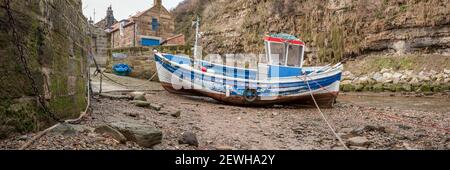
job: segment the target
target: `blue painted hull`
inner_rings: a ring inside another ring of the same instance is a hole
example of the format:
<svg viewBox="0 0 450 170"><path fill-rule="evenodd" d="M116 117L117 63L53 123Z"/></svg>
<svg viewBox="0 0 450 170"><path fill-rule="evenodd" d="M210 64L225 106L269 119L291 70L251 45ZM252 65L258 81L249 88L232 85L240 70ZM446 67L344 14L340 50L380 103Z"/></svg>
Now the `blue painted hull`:
<svg viewBox="0 0 450 170"><path fill-rule="evenodd" d="M258 71L256 70L214 65L205 61L199 61L200 66L209 68L208 72L204 70L194 68L189 58L164 54L156 54L155 59L157 66L159 78L165 89L171 92L183 94L207 96L226 103L241 105L263 105L283 103L303 103L307 104L312 101L311 94L317 97L318 102L325 106L333 104L339 92L339 86L342 74L342 66L334 68L322 73L312 74L311 73L321 68L304 68L303 75L293 76L284 76L280 73L278 77L268 75L266 80L258 80Z"/></svg>

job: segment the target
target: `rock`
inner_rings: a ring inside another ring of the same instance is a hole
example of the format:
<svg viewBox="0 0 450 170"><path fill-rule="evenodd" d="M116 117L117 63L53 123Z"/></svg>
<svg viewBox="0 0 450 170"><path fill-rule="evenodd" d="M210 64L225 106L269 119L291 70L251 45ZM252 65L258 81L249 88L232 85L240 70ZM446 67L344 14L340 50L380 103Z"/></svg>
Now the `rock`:
<svg viewBox="0 0 450 170"><path fill-rule="evenodd" d="M127 140L135 142L139 145L143 147L150 148L156 145L161 143L163 134L160 130L154 127L147 125L138 124L132 123L119 122L115 122L110 124L110 126L114 128L124 135L125 136Z"/></svg>
<svg viewBox="0 0 450 170"><path fill-rule="evenodd" d="M111 127L112 126L105 125L103 125L98 127L93 131L96 133L103 135L107 135L111 137L121 143L125 143L127 140L127 138L121 133L117 130Z"/></svg>
<svg viewBox="0 0 450 170"><path fill-rule="evenodd" d="M445 78L443 81L443 83L449 83L450 82L450 78Z"/></svg>
<svg viewBox="0 0 450 170"><path fill-rule="evenodd" d="M408 130L412 129L412 127L406 125L400 124L396 125L401 129Z"/></svg>
<svg viewBox="0 0 450 170"><path fill-rule="evenodd" d="M161 105L155 104L150 104L149 107L154 110L156 111L160 111L162 107Z"/></svg>
<svg viewBox="0 0 450 170"><path fill-rule="evenodd" d="M416 77L412 78L409 82L409 84L419 84L420 82L418 78Z"/></svg>
<svg viewBox="0 0 450 170"><path fill-rule="evenodd" d="M133 104L138 107L142 107L147 108L145 107L150 107L151 103L143 101L139 101L135 100L136 101L132 101Z"/></svg>
<svg viewBox="0 0 450 170"><path fill-rule="evenodd" d="M382 126L377 126L369 125L365 125L367 126L362 126L352 130L351 133L355 135L361 135L365 132L375 131L384 132L386 128Z"/></svg>
<svg viewBox="0 0 450 170"><path fill-rule="evenodd" d="M339 130L339 133L347 134L352 133L353 129L351 128L342 128L343 129Z"/></svg>
<svg viewBox="0 0 450 170"><path fill-rule="evenodd" d="M378 83L382 83L383 81L383 75L382 74L377 72L378 73L375 73L372 77L372 79Z"/></svg>
<svg viewBox="0 0 450 170"><path fill-rule="evenodd" d="M352 81L350 80L345 80L341 82L341 85L347 85L352 84Z"/></svg>
<svg viewBox="0 0 450 170"><path fill-rule="evenodd" d="M146 97L144 96L146 95L138 95L134 97L134 100L137 101L147 101Z"/></svg>
<svg viewBox="0 0 450 170"><path fill-rule="evenodd" d="M170 113L167 111L159 111L158 113L162 115L168 115Z"/></svg>
<svg viewBox="0 0 450 170"><path fill-rule="evenodd" d="M135 118L140 116L136 113L126 112L122 114L124 114L124 115Z"/></svg>
<svg viewBox="0 0 450 170"><path fill-rule="evenodd" d="M394 71L393 70L392 68L386 69L388 68L381 68L383 69L379 72L382 74L390 72Z"/></svg>
<svg viewBox="0 0 450 170"><path fill-rule="evenodd" d="M179 140L179 144L188 144L186 145L194 146L198 147L199 145L199 144L196 134L195 134L191 132L185 132L184 134L183 132L181 139Z"/></svg>
<svg viewBox="0 0 450 170"><path fill-rule="evenodd" d="M55 128L50 131L51 134L55 134L68 135L76 135L77 133L76 129L69 124L65 123L61 123L63 124L60 124Z"/></svg>
<svg viewBox="0 0 450 170"><path fill-rule="evenodd" d="M383 83L392 83L393 79L393 74L389 73L383 73L383 81L384 79Z"/></svg>
<svg viewBox="0 0 450 170"><path fill-rule="evenodd" d="M370 145L370 141L365 137L354 137L349 139L348 138L347 144L351 146L362 146L366 147Z"/></svg>
<svg viewBox="0 0 450 170"><path fill-rule="evenodd" d="M17 140L22 141L26 141L30 139L31 138L27 135L23 135L17 138L19 139Z"/></svg>
<svg viewBox="0 0 450 170"><path fill-rule="evenodd" d="M450 74L450 70L444 69L444 73L449 75Z"/></svg>
<svg viewBox="0 0 450 170"><path fill-rule="evenodd" d="M231 146L223 145L217 145L213 147L217 150L235 150L237 149Z"/></svg>
<svg viewBox="0 0 450 170"><path fill-rule="evenodd" d="M134 98L138 97L136 96L140 96L144 95L145 97L145 93L143 92L132 92L128 94L130 96Z"/></svg>
<svg viewBox="0 0 450 170"><path fill-rule="evenodd" d="M177 111L173 113L171 113L172 118L173 117L178 118L181 116L181 111Z"/></svg>
<svg viewBox="0 0 450 170"><path fill-rule="evenodd" d="M356 82L354 83L361 84L368 84L370 80L368 77L369 76L364 76L359 78L358 78Z"/></svg>
<svg viewBox="0 0 450 170"><path fill-rule="evenodd" d="M112 100L132 100L133 98L133 97L126 95L116 95L101 93L103 94L99 94L99 96L104 98L108 98Z"/></svg>

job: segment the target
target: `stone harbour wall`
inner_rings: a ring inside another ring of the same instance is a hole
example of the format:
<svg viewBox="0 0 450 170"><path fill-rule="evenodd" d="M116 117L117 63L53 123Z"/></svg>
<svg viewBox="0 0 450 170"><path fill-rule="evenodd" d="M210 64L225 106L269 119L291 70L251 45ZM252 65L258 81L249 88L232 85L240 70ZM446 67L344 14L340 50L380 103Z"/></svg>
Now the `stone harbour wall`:
<svg viewBox="0 0 450 170"><path fill-rule="evenodd" d="M429 95L439 93L449 94L450 90L450 70L445 69L442 71L428 70L430 71L424 70L417 73L413 70L405 70L383 69L380 71L362 75L359 76L355 75L349 71L343 72L343 80L341 83L341 90L345 92L393 92L401 92L407 94L409 93L421 95Z"/></svg>
<svg viewBox="0 0 450 170"><path fill-rule="evenodd" d="M87 102L86 96L87 92L86 86L88 78L87 49L89 42L87 35L87 20L82 14L82 7L81 0L49 0L29 1L5 0L0 2L0 133L0 138L7 137L11 134L42 130L55 122L48 113L43 110L42 103L52 112L57 119L75 118L85 109Z"/></svg>

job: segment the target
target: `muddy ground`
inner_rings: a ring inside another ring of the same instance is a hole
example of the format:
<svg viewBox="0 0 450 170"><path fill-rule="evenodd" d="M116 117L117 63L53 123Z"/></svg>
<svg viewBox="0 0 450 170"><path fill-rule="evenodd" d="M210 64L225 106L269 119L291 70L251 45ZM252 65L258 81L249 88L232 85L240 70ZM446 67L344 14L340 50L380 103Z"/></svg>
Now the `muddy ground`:
<svg viewBox="0 0 450 170"><path fill-rule="evenodd" d="M145 89L152 89L146 93L146 99L151 103L163 106L162 112L147 108L136 107L130 100L113 100L96 96L92 101L92 112L81 121L75 134L49 133L31 145L28 149L83 149L123 149L192 150L238 149L251 150L259 149L268 150L340 150L344 149L330 130L316 108L310 106L290 105L277 105L260 108L248 107L240 107L225 105L208 98L180 96L166 92L156 83L148 83ZM335 108L322 110L342 138L351 149L362 150L373 150L386 149L390 150L431 149L450 150L450 110L446 110L450 105L450 99L445 96L435 96L429 100L441 101L436 105L428 103L429 107L434 107L442 109L414 109L420 107L420 101L427 105L426 98L412 100L404 97L389 97L393 101L404 101L402 107L396 107L388 104L384 105L372 98L361 98L354 94L341 95ZM163 133L162 143L151 148L143 148L132 142L122 144L107 136L97 134L92 130L99 126L113 122L124 122L151 125L160 129ZM14 137L0 142L0 149L17 149L36 134L27 134ZM193 132L198 137L199 147L179 144L179 140L184 132ZM144 81L118 77L110 75L115 79L129 85L145 83ZM120 86L107 81L106 90L114 90ZM419 107L408 106L408 101L419 102ZM176 117L166 113L172 113L181 110L181 117ZM370 100L374 101L372 106Z"/></svg>

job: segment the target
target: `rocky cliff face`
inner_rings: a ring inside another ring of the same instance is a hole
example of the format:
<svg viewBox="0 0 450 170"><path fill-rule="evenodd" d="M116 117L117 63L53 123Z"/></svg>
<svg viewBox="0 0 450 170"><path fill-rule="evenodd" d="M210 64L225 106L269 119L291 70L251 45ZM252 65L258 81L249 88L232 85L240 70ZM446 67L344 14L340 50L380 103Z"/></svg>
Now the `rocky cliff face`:
<svg viewBox="0 0 450 170"><path fill-rule="evenodd" d="M23 1L4 0L0 2L0 130L0 139L15 131L22 132L43 129L53 121L38 101L42 100L51 112L59 119L77 117L86 106L87 54L88 40L86 34L87 22L81 11L81 0L57 0Z"/></svg>
<svg viewBox="0 0 450 170"><path fill-rule="evenodd" d="M191 0L186 0L173 11L176 17L178 32L183 32L192 38L191 20L195 14L200 14L202 20L203 46L208 53L239 53L246 52L259 53L263 52L262 36L267 32L283 32L296 35L306 42L308 47L308 57L310 62L339 62L345 57L351 57L370 54L390 53L395 54L422 53L434 53L450 55L450 0L430 0L426 1L416 0L305 0L301 1L293 0L211 0L207 1Z"/></svg>

